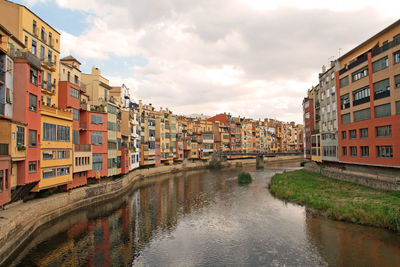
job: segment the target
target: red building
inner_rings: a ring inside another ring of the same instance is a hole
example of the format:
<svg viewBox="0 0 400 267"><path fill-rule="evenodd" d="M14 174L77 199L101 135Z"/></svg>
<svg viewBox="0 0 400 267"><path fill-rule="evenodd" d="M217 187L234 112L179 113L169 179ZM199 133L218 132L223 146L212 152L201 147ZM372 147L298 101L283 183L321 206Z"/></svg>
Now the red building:
<svg viewBox="0 0 400 267"><path fill-rule="evenodd" d="M304 124L305 146L305 154L307 159L311 159L311 146L312 148L311 139L312 131L314 131L314 106L312 89L308 91L308 97L304 98L303 101L303 116Z"/></svg>
<svg viewBox="0 0 400 267"><path fill-rule="evenodd" d="M70 55L60 60L59 94L58 92L59 100L59 108L64 109L71 109L73 114L72 136L73 146L73 182L65 185L65 189L70 189L85 185L87 184L88 171L92 169L92 150L90 142L81 142L80 131L80 125L81 101L86 98L85 93L85 87L81 82L80 62Z"/></svg>
<svg viewBox="0 0 400 267"><path fill-rule="evenodd" d="M92 154L92 169L87 172L87 178L97 178L104 177L108 176L107 165L108 158L107 141L107 113L100 109L97 111L89 111L87 105L84 101L81 106L80 119L80 144L91 144Z"/></svg>
<svg viewBox="0 0 400 267"><path fill-rule="evenodd" d="M15 199L21 198L30 191L37 182L40 181L40 167L41 155L40 151L41 119L40 106L43 102L42 98L41 89L42 79L40 70L41 68L40 60L34 56L29 52L20 52L14 56L14 95L19 97L14 97L13 118L14 120L27 125L26 128L26 135L28 142L26 142L26 159L21 161L17 161L17 185L12 194Z"/></svg>

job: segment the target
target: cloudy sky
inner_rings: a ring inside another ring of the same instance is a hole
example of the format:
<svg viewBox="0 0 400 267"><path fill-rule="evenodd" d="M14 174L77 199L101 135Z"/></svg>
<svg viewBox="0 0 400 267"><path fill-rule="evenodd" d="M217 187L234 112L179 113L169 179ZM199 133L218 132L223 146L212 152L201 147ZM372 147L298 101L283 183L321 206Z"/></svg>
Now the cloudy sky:
<svg viewBox="0 0 400 267"><path fill-rule="evenodd" d="M25 5L61 32L61 56L72 55L82 62L83 72L90 72L93 65L100 68L113 85L125 84L131 88L135 98L160 107L168 107L178 114L201 113L211 115L222 112L254 118L274 118L286 121L302 122L301 102L308 88L315 84L322 66L399 19L400 1L347 0L343 1L281 0L150 0L21 0L15 1Z"/></svg>

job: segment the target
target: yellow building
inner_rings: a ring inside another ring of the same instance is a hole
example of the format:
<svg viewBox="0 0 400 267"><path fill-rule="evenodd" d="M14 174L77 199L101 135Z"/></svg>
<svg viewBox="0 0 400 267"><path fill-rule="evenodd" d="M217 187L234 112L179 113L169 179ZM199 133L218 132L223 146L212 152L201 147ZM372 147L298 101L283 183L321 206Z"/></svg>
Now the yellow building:
<svg viewBox="0 0 400 267"><path fill-rule="evenodd" d="M52 27L27 8L21 5L6 1L0 1L0 23L9 29L12 34L18 38L33 55L40 59L41 65L41 116L41 125L42 129L41 142L41 180L32 190L37 191L69 183L72 179L72 142L71 138L72 122L72 112L68 111L63 111L58 109L58 85L59 73L58 66L60 50L60 34Z"/></svg>

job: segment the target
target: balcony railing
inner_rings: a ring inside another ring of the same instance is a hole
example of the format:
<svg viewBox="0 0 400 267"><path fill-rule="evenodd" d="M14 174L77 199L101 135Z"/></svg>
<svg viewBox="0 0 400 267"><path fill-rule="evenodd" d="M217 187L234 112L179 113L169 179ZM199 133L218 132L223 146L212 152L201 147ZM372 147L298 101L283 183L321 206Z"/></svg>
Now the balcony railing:
<svg viewBox="0 0 400 267"><path fill-rule="evenodd" d="M8 54L9 52L10 57L27 60L28 63L37 69L40 69L41 67L40 59L28 51L24 51L12 49L8 49Z"/></svg>
<svg viewBox="0 0 400 267"><path fill-rule="evenodd" d="M372 56L373 57L392 48L396 46L400 45L400 39L396 39L392 41L379 47L373 48L371 52Z"/></svg>
<svg viewBox="0 0 400 267"><path fill-rule="evenodd" d="M56 62L47 60L48 61L42 61L42 63L44 66L45 67L50 70L54 71L56 68Z"/></svg>
<svg viewBox="0 0 400 267"><path fill-rule="evenodd" d="M353 106L355 106L365 103L370 102L370 97L368 97L370 96L366 97L356 100L353 101Z"/></svg>
<svg viewBox="0 0 400 267"><path fill-rule="evenodd" d="M91 144L75 144L74 147L75 151L84 152L91 152Z"/></svg>
<svg viewBox="0 0 400 267"><path fill-rule="evenodd" d="M8 150L9 144L3 143L4 144L0 144L0 155L9 155L9 148Z"/></svg>
<svg viewBox="0 0 400 267"><path fill-rule="evenodd" d="M374 95L374 100L380 99L382 98L389 97L390 95L390 90L384 90L386 91L375 92Z"/></svg>

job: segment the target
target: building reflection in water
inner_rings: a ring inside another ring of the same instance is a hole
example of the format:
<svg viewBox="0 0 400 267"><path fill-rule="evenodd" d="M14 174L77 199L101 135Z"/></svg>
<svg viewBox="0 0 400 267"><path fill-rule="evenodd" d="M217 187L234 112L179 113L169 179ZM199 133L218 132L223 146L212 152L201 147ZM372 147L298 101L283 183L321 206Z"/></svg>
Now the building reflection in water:
<svg viewBox="0 0 400 267"><path fill-rule="evenodd" d="M369 227L362 227L348 223L328 220L318 217L313 217L310 212L307 212L306 221L306 228L308 239L318 250L321 255L327 262L331 266L391 266L396 262L400 264L400 248L398 243L400 238L393 238L393 233L389 231L385 232L380 229Z"/></svg>
<svg viewBox="0 0 400 267"><path fill-rule="evenodd" d="M21 266L129 266L151 240L166 231L173 231L179 218L189 213L195 212L210 204L219 192L227 190L221 179L207 179L207 184L204 184L204 173L194 173L178 175L138 189L116 209L110 210L96 207L88 211L82 211L81 220L68 226L67 230L57 234L46 241L40 243L32 250L28 252L26 257L17 265Z"/></svg>

